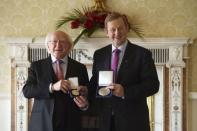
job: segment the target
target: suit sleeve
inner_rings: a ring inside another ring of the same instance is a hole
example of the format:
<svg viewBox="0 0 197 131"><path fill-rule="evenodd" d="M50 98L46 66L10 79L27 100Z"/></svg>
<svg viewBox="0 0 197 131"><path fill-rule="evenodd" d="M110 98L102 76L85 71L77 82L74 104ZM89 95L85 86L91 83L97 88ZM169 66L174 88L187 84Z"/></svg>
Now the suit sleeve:
<svg viewBox="0 0 197 131"><path fill-rule="evenodd" d="M159 82L157 74L156 69L154 62L152 58L152 55L150 51L145 51L142 56L141 64L140 62L139 65L140 68L139 73L139 81L134 84L130 84L124 85L122 86L126 86L125 89L125 98L128 99L135 99L148 97L158 92L159 88Z"/></svg>
<svg viewBox="0 0 197 131"><path fill-rule="evenodd" d="M87 86L88 88L89 84L89 79L86 66L84 65L82 65L80 69L81 69L80 73L81 71L80 78L80 85Z"/></svg>
<svg viewBox="0 0 197 131"><path fill-rule="evenodd" d="M92 99L94 99L96 95L96 89L98 85L97 86L98 81L98 77L96 65L97 65L96 61L97 62L96 58L97 54L97 52L95 52L93 58L94 63L93 61L92 72L92 76L90 80L90 87L89 91L90 89L89 97Z"/></svg>
<svg viewBox="0 0 197 131"><path fill-rule="evenodd" d="M50 98L51 94L49 92L49 88L50 82L43 81L39 79L39 75L37 66L36 66L33 62L28 70L28 77L26 82L23 88L23 93L26 98L32 98L41 99L45 99Z"/></svg>

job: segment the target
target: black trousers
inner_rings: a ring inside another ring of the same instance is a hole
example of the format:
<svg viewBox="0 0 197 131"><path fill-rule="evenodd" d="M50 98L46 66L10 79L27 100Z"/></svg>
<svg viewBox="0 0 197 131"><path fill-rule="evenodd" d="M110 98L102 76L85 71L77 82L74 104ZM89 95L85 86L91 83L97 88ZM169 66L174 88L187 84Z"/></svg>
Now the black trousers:
<svg viewBox="0 0 197 131"><path fill-rule="evenodd" d="M114 115L112 115L111 118L110 127L110 131L116 131L115 128L115 124Z"/></svg>

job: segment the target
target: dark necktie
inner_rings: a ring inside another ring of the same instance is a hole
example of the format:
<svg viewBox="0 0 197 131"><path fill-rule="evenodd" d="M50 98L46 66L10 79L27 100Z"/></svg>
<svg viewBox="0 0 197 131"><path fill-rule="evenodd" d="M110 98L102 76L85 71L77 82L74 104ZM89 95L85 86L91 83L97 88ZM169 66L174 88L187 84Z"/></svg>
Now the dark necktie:
<svg viewBox="0 0 197 131"><path fill-rule="evenodd" d="M58 79L59 80L63 80L64 79L64 75L63 70L61 66L61 64L64 62L61 60L56 60L55 65L56 63L55 73Z"/></svg>
<svg viewBox="0 0 197 131"><path fill-rule="evenodd" d="M113 52L112 55L111 68L111 69L114 73L114 83L116 81L118 69L119 57L120 50L116 48Z"/></svg>

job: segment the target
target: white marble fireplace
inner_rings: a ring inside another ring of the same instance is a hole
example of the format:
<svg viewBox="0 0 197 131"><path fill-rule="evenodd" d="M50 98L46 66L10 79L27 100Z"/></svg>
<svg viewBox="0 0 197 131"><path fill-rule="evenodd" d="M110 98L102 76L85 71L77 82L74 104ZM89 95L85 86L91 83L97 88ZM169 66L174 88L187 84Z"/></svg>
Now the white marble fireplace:
<svg viewBox="0 0 197 131"><path fill-rule="evenodd" d="M148 102L150 110L150 114L151 124L152 131L187 131L187 105L186 100L188 91L187 90L188 87L187 82L187 68L188 54L187 50L189 45L193 42L187 38L148 38L144 40L130 38L129 40L133 43L140 45L151 50L157 69L159 77L160 83L160 90L157 94L152 97L148 98ZM31 62L48 56L44 44L44 38L35 38L37 39L29 38L17 38L8 40L10 48L11 72L12 84L11 82L12 94L12 110L12 131L27 131L28 116L31 106L27 99L24 98L21 91L27 77L27 70ZM106 45L110 41L106 38L90 38L86 39L81 39L70 54L71 57L87 65L89 72L90 77L91 75L91 69L93 52L97 49Z"/></svg>

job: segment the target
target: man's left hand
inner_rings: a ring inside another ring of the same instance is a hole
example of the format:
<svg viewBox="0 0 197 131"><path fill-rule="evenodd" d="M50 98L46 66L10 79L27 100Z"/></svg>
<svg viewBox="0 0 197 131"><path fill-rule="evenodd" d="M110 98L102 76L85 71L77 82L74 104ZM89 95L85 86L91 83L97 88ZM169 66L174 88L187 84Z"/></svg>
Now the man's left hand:
<svg viewBox="0 0 197 131"><path fill-rule="evenodd" d="M111 84L105 88L111 89L114 96L120 97L124 97L124 89L122 85L121 84L117 84L113 83L114 84Z"/></svg>
<svg viewBox="0 0 197 131"><path fill-rule="evenodd" d="M83 110L83 109L88 108L89 103L88 102L87 98L84 96L78 96L74 98L74 102L76 103L79 108Z"/></svg>

